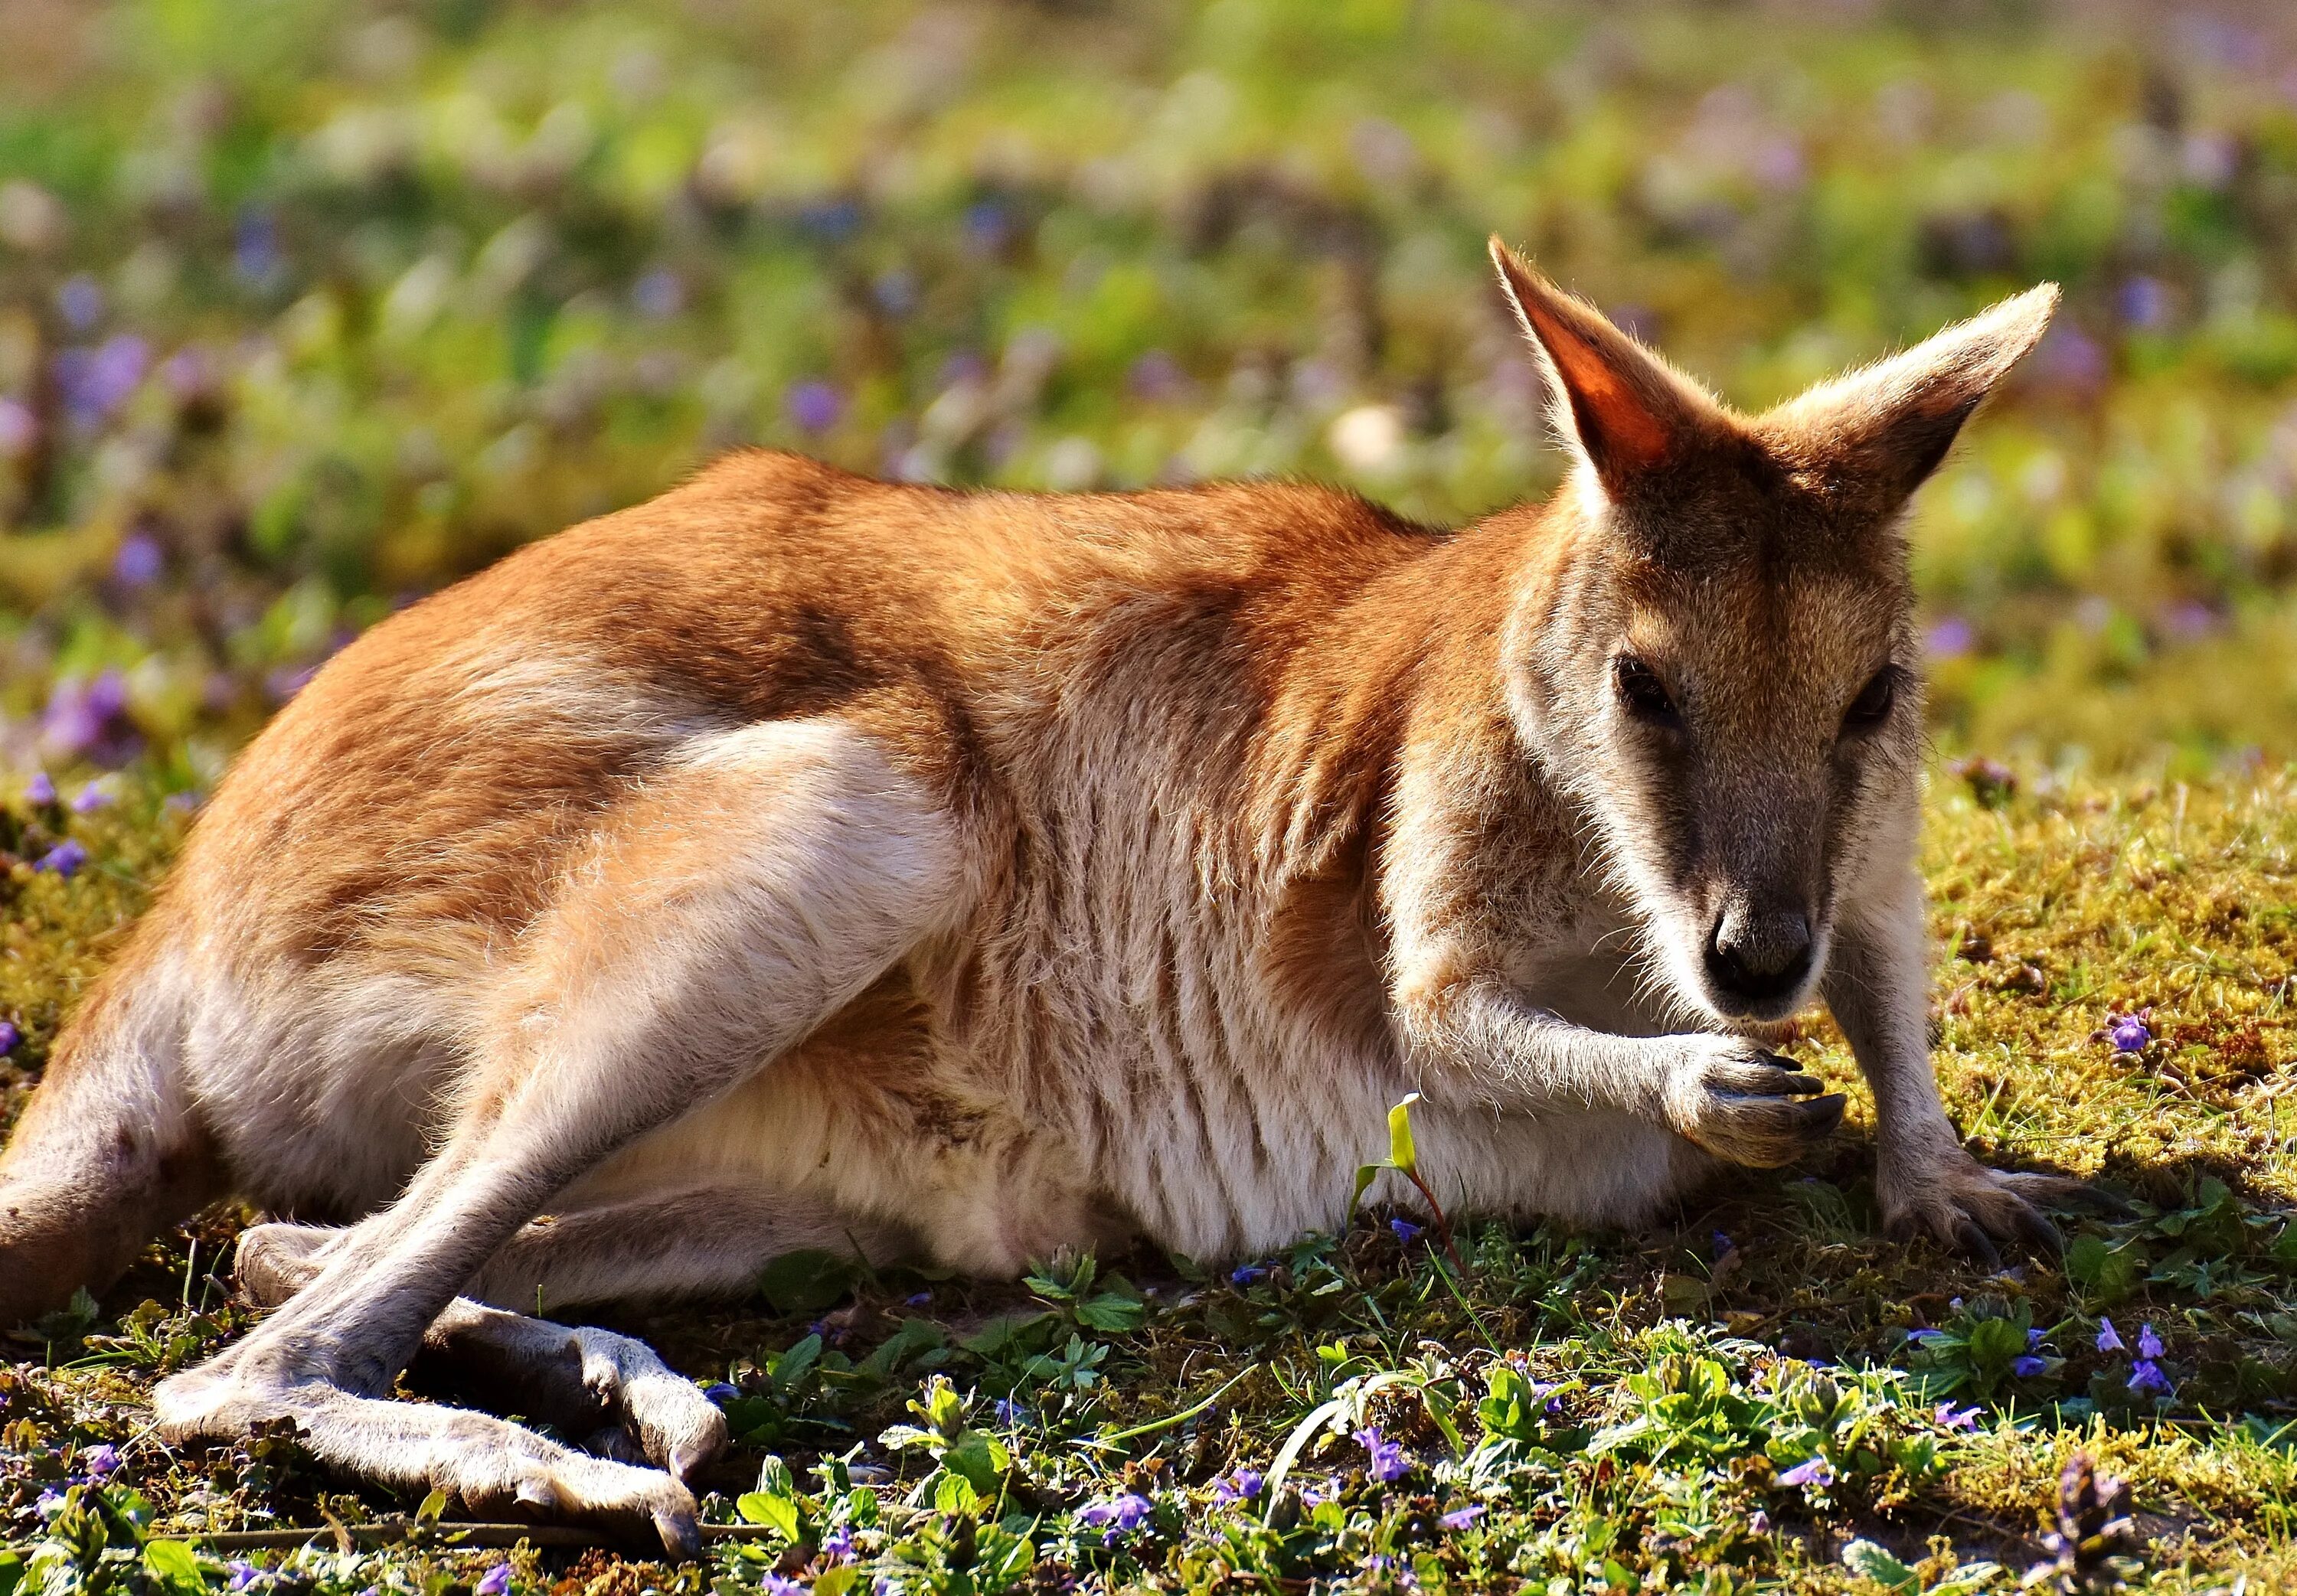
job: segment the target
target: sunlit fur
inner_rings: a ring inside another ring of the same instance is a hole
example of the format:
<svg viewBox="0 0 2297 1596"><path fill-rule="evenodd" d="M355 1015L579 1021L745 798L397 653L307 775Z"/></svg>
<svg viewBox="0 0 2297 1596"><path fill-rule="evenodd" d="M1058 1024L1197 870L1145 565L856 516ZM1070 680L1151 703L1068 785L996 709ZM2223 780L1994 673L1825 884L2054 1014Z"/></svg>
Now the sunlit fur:
<svg viewBox="0 0 2297 1596"><path fill-rule="evenodd" d="M1208 1260L1252 1255L1342 1219L1354 1168L1383 1147L1385 1109L1416 1089L1424 1166L1458 1208L1633 1223L1725 1162L1784 1164L1836 1123L1741 1029L1823 992L1877 1090L1886 1216L1964 1242L2037 1226L2017 1185L1970 1162L1939 1107L1923 1045L1924 958L1913 852L1919 718L1901 510L1967 414L2041 332L2054 296L2042 290L1764 417L1738 417L1503 251L1501 273L1549 376L1576 470L1556 498L1448 532L1410 524L1345 492L1273 483L1124 495L1028 496L885 485L780 453L738 453L652 503L573 529L391 619L342 653L249 750L215 795L168 888L62 1038L0 1172L0 1318L21 1319L112 1277L151 1230L228 1191L296 1221L249 1232L242 1279L278 1312L220 1358L161 1387L159 1418L178 1437L295 1418L320 1455L365 1475L690 1534L692 1501L666 1474L575 1453L483 1416L377 1401L424 1339L515 1369L596 1362L640 1452L683 1471L723 1437L628 1349L480 1308L744 1289L772 1256L819 1246L1008 1275L1038 1256L1138 1237ZM1700 966L1719 917L1750 902L1806 911L1817 956L1779 1001L1733 1013ZM1614 670L1626 650L1664 678L1681 725L1659 730L1624 709ZM1845 708L1894 662L1909 684L1880 727L1848 736Z"/></svg>

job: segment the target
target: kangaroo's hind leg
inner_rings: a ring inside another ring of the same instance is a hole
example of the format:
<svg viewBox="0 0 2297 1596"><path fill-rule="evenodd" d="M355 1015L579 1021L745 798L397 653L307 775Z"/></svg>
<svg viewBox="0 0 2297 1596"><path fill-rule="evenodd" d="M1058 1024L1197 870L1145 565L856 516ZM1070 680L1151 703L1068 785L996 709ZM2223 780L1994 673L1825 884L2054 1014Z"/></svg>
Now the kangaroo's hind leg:
<svg viewBox="0 0 2297 1596"><path fill-rule="evenodd" d="M267 1419L297 1421L315 1454L347 1471L411 1488L449 1488L482 1510L518 1504L636 1527L650 1523L680 1550L695 1543L694 1500L670 1475L586 1457L490 1417L378 1400L465 1284L558 1192L637 1137L717 1097L783 1052L962 912L965 875L955 822L875 744L841 723L771 723L715 738L623 803L602 827L590 851L564 872L567 895L535 926L483 1042L471 1099L446 1144L398 1201L329 1245L321 1273L245 1340L157 1389L154 1407L170 1437L232 1437Z"/></svg>
<svg viewBox="0 0 2297 1596"><path fill-rule="evenodd" d="M871 1263L887 1262L907 1251L906 1238L872 1222L848 1218L809 1199L749 1185L719 1185L652 1195L538 1217L522 1228L427 1330L409 1377L499 1412L517 1412L547 1421L597 1454L628 1461L650 1461L683 1477L722 1444L722 1424L714 1407L640 1341L600 1329L571 1327L541 1318L544 1305L744 1296L772 1259L803 1249L858 1250ZM277 1306L322 1272L329 1246L350 1232L327 1227L271 1222L243 1233L237 1265L240 1287L262 1306Z"/></svg>

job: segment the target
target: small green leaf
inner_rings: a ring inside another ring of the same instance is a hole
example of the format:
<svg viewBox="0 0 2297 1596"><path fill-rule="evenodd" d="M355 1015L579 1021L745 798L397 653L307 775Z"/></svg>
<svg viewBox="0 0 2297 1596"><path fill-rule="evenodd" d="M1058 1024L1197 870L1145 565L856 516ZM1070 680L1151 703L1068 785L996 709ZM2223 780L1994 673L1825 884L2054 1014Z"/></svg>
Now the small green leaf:
<svg viewBox="0 0 2297 1596"><path fill-rule="evenodd" d="M145 1543L143 1551L143 1559L146 1567L160 1583L176 1590L191 1592L203 1592L207 1585L196 1556L190 1544L181 1541L154 1539Z"/></svg>
<svg viewBox="0 0 2297 1596"><path fill-rule="evenodd" d="M1112 1292L1105 1292L1076 1306L1075 1315L1079 1322L1090 1328L1110 1332L1125 1331L1140 1328L1145 1318L1145 1304Z"/></svg>
<svg viewBox="0 0 2297 1596"><path fill-rule="evenodd" d="M969 1481L960 1474L951 1473L943 1476L935 1487L934 1504L935 1511L968 1518L975 1516L979 1510L979 1493Z"/></svg>
<svg viewBox="0 0 2297 1596"><path fill-rule="evenodd" d="M1921 1582L1917 1572L1875 1543L1857 1539L1843 1549L1842 1562L1854 1573L1882 1584L1896 1596L1920 1596Z"/></svg>
<svg viewBox="0 0 2297 1596"><path fill-rule="evenodd" d="M418 1508L416 1516L417 1523L425 1526L436 1524L443 1517L450 1500L448 1493L443 1490L433 1490L424 1500Z"/></svg>
<svg viewBox="0 0 2297 1596"><path fill-rule="evenodd" d="M861 1571L858 1564L848 1563L835 1567L814 1577L811 1588L814 1596L844 1596L858 1581Z"/></svg>
<svg viewBox="0 0 2297 1596"><path fill-rule="evenodd" d="M0 1596L12 1596L21 1584L25 1571L21 1558L13 1551L0 1551Z"/></svg>
<svg viewBox="0 0 2297 1596"><path fill-rule="evenodd" d="M860 1274L854 1260L819 1249L805 1249L780 1256L767 1265L759 1279L759 1288L772 1307L783 1315L811 1312L832 1305L848 1292Z"/></svg>
<svg viewBox="0 0 2297 1596"><path fill-rule="evenodd" d="M796 1503L787 1498L762 1492L753 1492L740 1496L736 1502L737 1511L746 1522L770 1526L794 1544L800 1537L801 1521Z"/></svg>
<svg viewBox="0 0 2297 1596"><path fill-rule="evenodd" d="M1416 1171L1417 1157L1410 1112L1412 1105L1420 1099L1417 1091L1408 1094L1388 1112L1388 1125L1391 1147L1389 1162L1397 1171L1409 1174Z"/></svg>

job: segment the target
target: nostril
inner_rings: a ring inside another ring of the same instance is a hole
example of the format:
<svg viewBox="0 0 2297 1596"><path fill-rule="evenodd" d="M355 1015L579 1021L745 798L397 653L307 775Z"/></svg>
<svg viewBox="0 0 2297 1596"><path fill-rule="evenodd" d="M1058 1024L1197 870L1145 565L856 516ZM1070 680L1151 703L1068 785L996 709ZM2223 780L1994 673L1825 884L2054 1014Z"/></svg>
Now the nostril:
<svg viewBox="0 0 2297 1596"><path fill-rule="evenodd" d="M1807 976L1811 964L1812 939L1807 917L1799 912L1767 916L1725 916L1718 918L1710 931L1705 959L1709 977L1718 988L1740 997L1758 1001L1795 989Z"/></svg>

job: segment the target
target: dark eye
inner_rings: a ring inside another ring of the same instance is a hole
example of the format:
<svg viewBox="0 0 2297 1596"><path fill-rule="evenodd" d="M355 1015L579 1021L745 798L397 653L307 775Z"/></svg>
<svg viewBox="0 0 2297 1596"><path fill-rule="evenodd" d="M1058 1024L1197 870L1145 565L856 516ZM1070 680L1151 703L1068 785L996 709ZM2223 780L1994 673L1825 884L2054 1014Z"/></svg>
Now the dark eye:
<svg viewBox="0 0 2297 1596"><path fill-rule="evenodd" d="M1842 726L1847 736L1873 732L1888 720L1896 703L1899 688L1899 673L1897 667L1889 666L1877 672L1867 683L1845 712Z"/></svg>
<svg viewBox="0 0 2297 1596"><path fill-rule="evenodd" d="M1616 659L1614 666L1615 686L1622 702L1630 713L1650 724L1669 727L1680 727L1680 712L1656 672L1642 660L1632 655L1622 654Z"/></svg>

